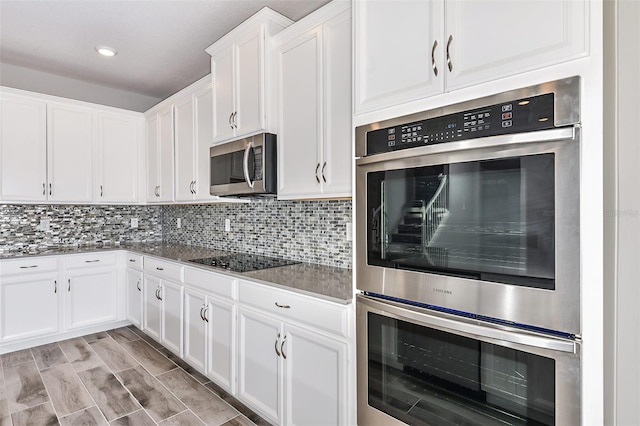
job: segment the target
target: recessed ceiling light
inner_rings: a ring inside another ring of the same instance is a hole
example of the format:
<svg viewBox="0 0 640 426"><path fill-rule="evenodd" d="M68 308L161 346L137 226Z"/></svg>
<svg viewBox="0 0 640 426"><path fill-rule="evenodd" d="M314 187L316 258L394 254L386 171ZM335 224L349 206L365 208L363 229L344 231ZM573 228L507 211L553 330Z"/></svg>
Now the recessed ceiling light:
<svg viewBox="0 0 640 426"><path fill-rule="evenodd" d="M111 57L116 55L117 51L114 49L110 47L106 46L96 46L95 48L98 53L104 56Z"/></svg>

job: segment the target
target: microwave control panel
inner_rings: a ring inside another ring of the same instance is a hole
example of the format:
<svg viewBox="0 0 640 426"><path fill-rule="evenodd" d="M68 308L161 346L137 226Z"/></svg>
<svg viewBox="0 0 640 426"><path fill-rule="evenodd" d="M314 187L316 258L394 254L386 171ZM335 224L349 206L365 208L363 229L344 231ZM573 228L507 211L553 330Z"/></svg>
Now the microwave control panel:
<svg viewBox="0 0 640 426"><path fill-rule="evenodd" d="M541 95L442 116L430 118L415 122L395 126L368 132L366 148L367 155L377 154L428 145L452 142L483 137L526 132L554 128L554 93L548 93Z"/></svg>

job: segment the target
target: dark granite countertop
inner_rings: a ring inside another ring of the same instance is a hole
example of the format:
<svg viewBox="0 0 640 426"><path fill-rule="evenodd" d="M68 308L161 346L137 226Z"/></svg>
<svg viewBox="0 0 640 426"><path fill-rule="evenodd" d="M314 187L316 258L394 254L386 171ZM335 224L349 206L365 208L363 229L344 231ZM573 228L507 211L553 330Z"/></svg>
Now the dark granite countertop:
<svg viewBox="0 0 640 426"><path fill-rule="evenodd" d="M348 304L353 301L352 273L349 269L313 264L303 263L260 270L240 273L189 262L192 259L221 256L230 253L222 250L208 249L203 247L161 243L135 243L133 244L98 246L64 247L32 251L13 251L0 253L0 260L34 256L77 254L99 251L125 250L179 262L183 262L185 266L213 271L234 276L238 278L265 284L339 303Z"/></svg>

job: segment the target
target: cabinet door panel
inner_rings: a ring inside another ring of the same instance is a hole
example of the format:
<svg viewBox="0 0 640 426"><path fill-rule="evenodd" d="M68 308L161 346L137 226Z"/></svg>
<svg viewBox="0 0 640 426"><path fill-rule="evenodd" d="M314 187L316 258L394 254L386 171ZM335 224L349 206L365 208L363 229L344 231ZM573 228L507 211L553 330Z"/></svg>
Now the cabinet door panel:
<svg viewBox="0 0 640 426"><path fill-rule="evenodd" d="M206 296L200 293L186 288L184 293L185 317L184 358L187 362L199 369L201 371L206 371L206 367L205 363L206 357L206 332L207 326L205 322L202 318L203 309L206 305Z"/></svg>
<svg viewBox="0 0 640 426"><path fill-rule="evenodd" d="M282 417L281 386L281 357L277 355L276 350L279 351L282 336L281 322L251 311L240 308L239 313L239 336L240 340L238 377L239 387L238 394L240 399L245 401L263 415L277 424L281 424Z"/></svg>
<svg viewBox="0 0 640 426"><path fill-rule="evenodd" d="M67 298L67 302L65 306L67 321L66 326L69 330L109 321L117 320L117 274L114 268L95 270L79 270L68 274L64 292Z"/></svg>
<svg viewBox="0 0 640 426"><path fill-rule="evenodd" d="M162 280L162 288L160 293L162 310L161 311L161 343L176 354L182 357L183 353L183 290L183 286Z"/></svg>
<svg viewBox="0 0 640 426"><path fill-rule="evenodd" d="M250 133L264 128L264 107L263 103L264 95L264 76L263 54L263 28L258 28L237 41L235 50L236 58L235 62L236 92L237 96L235 104L237 113L235 118L236 130L236 135Z"/></svg>
<svg viewBox="0 0 640 426"><path fill-rule="evenodd" d="M473 2L456 0L447 2L446 18L447 38L452 37L450 48L453 70L451 74L447 69L447 91L550 65L579 57L588 53L586 19L588 6L584 0L553 0L549 1L523 0L478 1Z"/></svg>
<svg viewBox="0 0 640 426"><path fill-rule="evenodd" d="M173 151L174 147L174 133L173 110L172 106L158 113L159 127L158 145L159 159L159 191L160 197L155 198L162 202L167 201L172 201L174 196L174 155Z"/></svg>
<svg viewBox="0 0 640 426"><path fill-rule="evenodd" d="M192 183L194 179L194 153L195 143L194 122L195 118L194 113L194 97L190 94L184 99L176 103L174 107L175 121L175 192L177 201L188 201L194 198Z"/></svg>
<svg viewBox="0 0 640 426"><path fill-rule="evenodd" d="M126 318L130 321L137 327L141 329L142 327L141 323L142 303L142 272L127 268L126 274L127 305Z"/></svg>
<svg viewBox="0 0 640 426"><path fill-rule="evenodd" d="M88 202L92 200L93 129L92 116L92 110L86 109L55 105L49 105L47 109L47 116L48 186L47 190L50 201L69 201Z"/></svg>
<svg viewBox="0 0 640 426"><path fill-rule="evenodd" d="M320 28L318 27L304 36L282 46L277 49L278 85L279 130L278 141L279 159L278 194L283 197L317 193L321 188L319 180L321 165L318 158L318 147L322 140L321 124L321 62L319 57L320 51Z"/></svg>
<svg viewBox="0 0 640 426"><path fill-rule="evenodd" d="M230 122L232 113L235 111L234 101L235 95L234 80L233 49L230 45L230 47L219 52L212 57L212 74L214 85L214 142L218 142L233 137L234 131Z"/></svg>
<svg viewBox="0 0 640 426"><path fill-rule="evenodd" d="M213 90L209 84L195 95L196 103L196 138L195 177L196 183L194 186L196 192L195 197L198 200L211 199L210 190L210 147L213 141Z"/></svg>
<svg viewBox="0 0 640 426"><path fill-rule="evenodd" d="M332 425L347 424L347 412L346 408L347 385L346 378L347 354L346 343L333 340L297 327L287 326L285 330L286 341L282 348L285 359L284 364L286 381L285 394L285 400L287 424L296 425Z"/></svg>
<svg viewBox="0 0 640 426"><path fill-rule="evenodd" d="M353 156L352 151L351 96L352 92L351 75L351 62L352 58L351 39L351 14L349 10L326 22L323 27L324 67L324 139L321 172L323 180L323 193L345 196L351 195L352 160Z"/></svg>
<svg viewBox="0 0 640 426"><path fill-rule="evenodd" d="M159 301L156 296L157 292L160 287L160 279L144 274L143 299L143 330L157 341L160 341L160 321L161 315L160 310L161 306Z"/></svg>
<svg viewBox="0 0 640 426"><path fill-rule="evenodd" d="M236 373L236 352L235 348L236 340L236 318L234 305L208 296L208 308L205 314L208 321L207 324L209 328L208 339L208 362L207 375L213 379L234 396L236 389L235 379Z"/></svg>
<svg viewBox="0 0 640 426"><path fill-rule="evenodd" d="M56 282L58 275L52 274L13 278L3 277L0 286L0 341L5 342L60 332L59 315L59 302L58 293L61 289L60 282Z"/></svg>
<svg viewBox="0 0 640 426"><path fill-rule="evenodd" d="M139 154L140 119L131 116L102 113L98 113L97 117L98 123L99 165L100 174L98 188L101 202L138 202L138 171L141 166Z"/></svg>
<svg viewBox="0 0 640 426"><path fill-rule="evenodd" d="M46 140L46 107L44 103L19 99L2 98L0 102L0 199L22 201L41 201L46 200L45 186L47 178L46 171L47 163Z"/></svg>
<svg viewBox="0 0 640 426"><path fill-rule="evenodd" d="M151 202L158 201L159 193L156 193L157 187L160 183L158 179L159 171L159 153L158 146L159 128L158 130L159 122L156 114L152 117L148 118L146 123L147 127L147 201Z"/></svg>
<svg viewBox="0 0 640 426"><path fill-rule="evenodd" d="M426 97L443 91L445 65L441 59L447 42L443 38L444 0L384 0L382 1L357 1L353 3L355 17L354 21L355 29L355 112L358 114ZM435 42L434 56L438 72L437 77L433 69L431 53Z"/></svg>

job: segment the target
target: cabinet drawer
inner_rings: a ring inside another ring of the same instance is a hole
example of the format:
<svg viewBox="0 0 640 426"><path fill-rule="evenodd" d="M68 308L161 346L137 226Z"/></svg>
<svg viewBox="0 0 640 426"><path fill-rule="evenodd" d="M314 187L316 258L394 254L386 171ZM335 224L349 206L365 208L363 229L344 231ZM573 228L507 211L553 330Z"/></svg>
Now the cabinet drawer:
<svg viewBox="0 0 640 426"><path fill-rule="evenodd" d="M112 266L116 264L117 258L117 253L113 252L98 252L94 253L90 253L78 255L70 255L64 257L66 269L83 268L95 266Z"/></svg>
<svg viewBox="0 0 640 426"><path fill-rule="evenodd" d="M143 268L145 272L152 274L158 277L168 279L174 281L182 282L183 276L183 266L177 264L164 261L150 257L145 257L144 262L144 266Z"/></svg>
<svg viewBox="0 0 640 426"><path fill-rule="evenodd" d="M54 256L49 257L32 257L13 260L6 260L0 261L0 275L20 274L29 273L38 273L46 271L54 271L58 269L58 257Z"/></svg>
<svg viewBox="0 0 640 426"><path fill-rule="evenodd" d="M143 256L129 252L126 253L126 258L125 263L126 267L141 270L143 269Z"/></svg>
<svg viewBox="0 0 640 426"><path fill-rule="evenodd" d="M235 299L237 292L236 293L237 280L229 276L224 275L193 268L186 267L184 271L184 277L185 283L195 286L209 293L224 297L230 299Z"/></svg>
<svg viewBox="0 0 640 426"><path fill-rule="evenodd" d="M244 281L239 282L239 301L244 304L258 308L266 312L294 321L306 324L319 329L343 336L348 338L347 308L342 306L314 298L296 294L284 290Z"/></svg>

